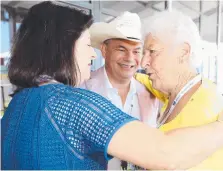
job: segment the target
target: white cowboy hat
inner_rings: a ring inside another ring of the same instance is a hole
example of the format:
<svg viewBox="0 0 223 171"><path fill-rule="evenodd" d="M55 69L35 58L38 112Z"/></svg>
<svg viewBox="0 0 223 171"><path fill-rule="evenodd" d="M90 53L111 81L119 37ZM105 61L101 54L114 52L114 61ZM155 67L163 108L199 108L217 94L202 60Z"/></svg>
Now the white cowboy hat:
<svg viewBox="0 0 223 171"><path fill-rule="evenodd" d="M123 14L119 16L109 23L101 22L93 23L89 30L91 37L91 43L94 48L96 48L100 49L101 44L106 40L115 38L124 39L136 42L141 42L142 35L141 34L141 22L139 17L136 13L124 12Z"/></svg>

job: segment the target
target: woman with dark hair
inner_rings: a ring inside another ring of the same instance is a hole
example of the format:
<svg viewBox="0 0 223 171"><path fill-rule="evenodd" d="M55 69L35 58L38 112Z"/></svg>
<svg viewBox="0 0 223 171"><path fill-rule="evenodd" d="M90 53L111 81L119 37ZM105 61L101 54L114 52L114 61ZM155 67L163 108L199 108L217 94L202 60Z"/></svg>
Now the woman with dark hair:
<svg viewBox="0 0 223 171"><path fill-rule="evenodd" d="M12 55L9 67L9 80L18 87L2 120L2 145L1 154L2 169L62 169L76 170L83 169L106 169L107 160L114 156L146 168L161 169L188 168L203 160L223 145L223 123L217 122L201 127L184 129L165 134L158 130L147 126L121 111L104 98L92 92L74 87L89 77L91 60L96 56L90 42L89 28L92 22L92 17L77 10L57 5L50 2L44 2L32 7L23 21L19 30L12 49Z"/></svg>

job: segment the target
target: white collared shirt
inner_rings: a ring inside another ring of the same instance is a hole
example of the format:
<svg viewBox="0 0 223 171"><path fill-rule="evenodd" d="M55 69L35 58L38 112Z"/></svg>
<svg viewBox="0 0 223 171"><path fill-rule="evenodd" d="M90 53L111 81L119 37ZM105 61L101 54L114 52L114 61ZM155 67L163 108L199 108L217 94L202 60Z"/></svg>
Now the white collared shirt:
<svg viewBox="0 0 223 171"><path fill-rule="evenodd" d="M124 106L122 105L122 101L117 89L113 87L108 78L105 68L103 68L103 78L101 78L101 81L104 81L104 84L100 87L94 89L94 91L98 93L106 98L117 107L123 111L124 112L135 118L140 119L140 111L137 94L136 89L136 87L133 81L131 79L130 88L130 89L126 98L126 100ZM99 93L102 92L103 92L103 94Z"/></svg>

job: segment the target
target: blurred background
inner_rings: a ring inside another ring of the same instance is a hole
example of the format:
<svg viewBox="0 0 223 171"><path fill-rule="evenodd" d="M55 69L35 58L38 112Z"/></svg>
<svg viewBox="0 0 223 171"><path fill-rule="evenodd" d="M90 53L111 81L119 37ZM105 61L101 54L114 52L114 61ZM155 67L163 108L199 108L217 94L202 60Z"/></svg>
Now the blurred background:
<svg viewBox="0 0 223 171"><path fill-rule="evenodd" d="M176 9L191 17L198 27L202 38L202 54L203 61L202 65L198 70L203 76L215 82L218 86L219 90L223 95L223 0L213 0L205 1L207 0L185 1L181 0L177 1L168 0L164 1L161 0L157 1L54 1L60 4L65 5L84 10L87 13L92 13L95 21L99 21L110 22L124 11L128 11L136 13L140 16L142 23L146 22L151 15L158 13L164 10L169 10ZM1 1L1 35L0 33L1 41L1 56L0 54L1 67L0 71L1 77L1 114L3 114L4 110L7 106L10 100L9 94L12 92L12 86L9 82L7 76L7 66L10 56L10 48L12 40L24 17L30 7L42 1ZM104 62L98 49L96 50L98 56L97 60L93 61L92 70L95 70L103 65Z"/></svg>

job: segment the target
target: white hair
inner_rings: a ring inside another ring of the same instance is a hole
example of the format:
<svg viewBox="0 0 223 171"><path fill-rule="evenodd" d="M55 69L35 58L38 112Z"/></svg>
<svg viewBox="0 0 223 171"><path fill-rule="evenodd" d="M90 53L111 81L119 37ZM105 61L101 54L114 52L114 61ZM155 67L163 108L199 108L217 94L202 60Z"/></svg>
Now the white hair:
<svg viewBox="0 0 223 171"><path fill-rule="evenodd" d="M201 39L199 33L199 31L196 25L191 18L187 16L181 12L174 10L172 11L166 11L160 12L154 15L147 20L148 21L143 24L143 33L144 37L150 33L154 36L155 36L161 40L165 38L163 35L170 35L173 37L173 41L180 42L185 42L189 44L191 49L190 60L191 58L191 64L195 67L199 67L202 61L201 55L199 55L199 54L201 50Z"/></svg>

